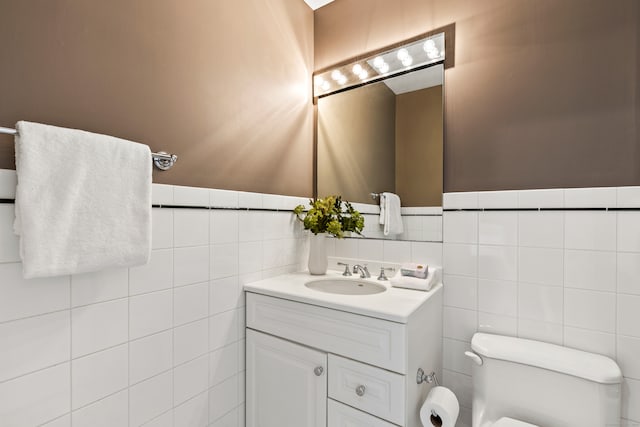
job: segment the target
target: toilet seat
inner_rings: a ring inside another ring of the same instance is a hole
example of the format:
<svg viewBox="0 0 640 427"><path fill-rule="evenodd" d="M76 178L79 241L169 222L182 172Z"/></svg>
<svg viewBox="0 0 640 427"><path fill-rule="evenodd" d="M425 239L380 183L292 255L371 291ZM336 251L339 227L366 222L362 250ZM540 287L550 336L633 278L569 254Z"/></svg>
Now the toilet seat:
<svg viewBox="0 0 640 427"><path fill-rule="evenodd" d="M491 426L494 427L540 427L535 425L514 419L506 417L502 417L496 422Z"/></svg>

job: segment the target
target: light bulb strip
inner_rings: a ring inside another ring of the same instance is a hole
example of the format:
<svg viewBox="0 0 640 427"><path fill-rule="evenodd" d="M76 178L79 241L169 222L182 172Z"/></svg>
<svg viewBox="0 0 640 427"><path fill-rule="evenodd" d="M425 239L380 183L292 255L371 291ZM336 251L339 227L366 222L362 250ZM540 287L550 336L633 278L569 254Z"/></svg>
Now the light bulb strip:
<svg viewBox="0 0 640 427"><path fill-rule="evenodd" d="M315 97L323 96L355 86L373 82L400 73L419 68L423 68L444 62L445 56L445 42L444 33L439 33L386 51L349 64L345 64L328 71L317 74L313 79Z"/></svg>

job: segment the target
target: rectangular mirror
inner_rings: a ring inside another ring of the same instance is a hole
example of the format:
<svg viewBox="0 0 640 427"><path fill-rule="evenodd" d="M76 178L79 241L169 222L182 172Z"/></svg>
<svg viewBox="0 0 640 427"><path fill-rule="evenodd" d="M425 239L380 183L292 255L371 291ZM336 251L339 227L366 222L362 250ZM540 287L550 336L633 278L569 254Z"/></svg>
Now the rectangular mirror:
<svg viewBox="0 0 640 427"><path fill-rule="evenodd" d="M317 152L316 161L317 197L333 194L343 195L343 199L356 203L356 208L365 214L365 238L428 241L442 241L443 141L443 64L439 64L407 72L321 97L317 100ZM373 199L371 193L395 192L401 199L404 230L403 234L384 236L378 220L379 208L378 199Z"/></svg>

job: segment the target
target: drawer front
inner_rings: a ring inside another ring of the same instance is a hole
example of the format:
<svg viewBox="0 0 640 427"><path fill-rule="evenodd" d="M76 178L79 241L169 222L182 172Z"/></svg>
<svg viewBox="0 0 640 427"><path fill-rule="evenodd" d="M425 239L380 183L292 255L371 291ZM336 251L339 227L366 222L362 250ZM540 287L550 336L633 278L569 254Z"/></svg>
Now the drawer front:
<svg viewBox="0 0 640 427"><path fill-rule="evenodd" d="M405 376L330 354L328 365L328 394L331 398L389 421L398 424L403 424L405 417Z"/></svg>
<svg viewBox="0 0 640 427"><path fill-rule="evenodd" d="M247 327L258 330L326 351L344 356L400 373L406 373L405 342L405 325L393 322L316 306L248 292L247 294L246 315Z"/></svg>
<svg viewBox="0 0 640 427"><path fill-rule="evenodd" d="M330 399L328 399L328 426L333 427L397 427L397 425L389 423L381 419Z"/></svg>

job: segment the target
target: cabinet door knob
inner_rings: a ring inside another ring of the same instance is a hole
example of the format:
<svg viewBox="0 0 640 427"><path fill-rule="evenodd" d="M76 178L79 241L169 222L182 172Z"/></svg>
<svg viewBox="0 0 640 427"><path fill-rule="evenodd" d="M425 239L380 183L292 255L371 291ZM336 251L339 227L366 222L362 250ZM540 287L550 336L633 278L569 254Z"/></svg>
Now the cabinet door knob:
<svg viewBox="0 0 640 427"><path fill-rule="evenodd" d="M314 368L314 373L316 376L320 376L322 375L324 370L322 366L317 366L319 367Z"/></svg>
<svg viewBox="0 0 640 427"><path fill-rule="evenodd" d="M365 394L366 389L364 385L359 385L355 390L356 394L361 397L362 396Z"/></svg>

